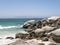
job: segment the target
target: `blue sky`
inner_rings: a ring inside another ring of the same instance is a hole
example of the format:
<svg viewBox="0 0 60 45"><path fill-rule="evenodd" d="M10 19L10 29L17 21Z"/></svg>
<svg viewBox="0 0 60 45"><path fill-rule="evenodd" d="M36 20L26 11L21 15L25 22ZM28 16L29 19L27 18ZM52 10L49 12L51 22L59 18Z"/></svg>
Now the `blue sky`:
<svg viewBox="0 0 60 45"><path fill-rule="evenodd" d="M0 0L0 18L36 18L37 16L37 18L41 17L45 17L56 16L60 16L60 0Z"/></svg>

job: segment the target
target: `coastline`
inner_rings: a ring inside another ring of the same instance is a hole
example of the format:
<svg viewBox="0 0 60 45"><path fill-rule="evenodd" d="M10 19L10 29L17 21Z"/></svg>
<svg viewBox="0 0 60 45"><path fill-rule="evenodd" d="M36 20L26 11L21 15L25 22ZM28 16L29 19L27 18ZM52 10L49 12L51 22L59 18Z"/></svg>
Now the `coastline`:
<svg viewBox="0 0 60 45"><path fill-rule="evenodd" d="M24 31L21 31L17 33L10 33L11 34L7 33L8 34L0 35L0 45L60 45L60 25L55 25L55 22L56 22L56 24L59 24L57 23L59 21L60 17L52 17L45 20L44 18L43 20L40 20L37 22L35 20L29 20L30 21L24 22L23 27L22 28L25 28ZM42 21L41 23L40 21ZM57 31L59 32L57 33ZM53 39L55 39L54 41ZM53 35L53 34L55 34ZM52 38L52 37L54 37ZM48 23L47 22L48 22ZM59 22L60 23L60 22ZM52 25L53 24L53 25ZM51 34L52 34L52 35ZM56 36L55 36L56 35ZM57 40L57 41L56 41Z"/></svg>

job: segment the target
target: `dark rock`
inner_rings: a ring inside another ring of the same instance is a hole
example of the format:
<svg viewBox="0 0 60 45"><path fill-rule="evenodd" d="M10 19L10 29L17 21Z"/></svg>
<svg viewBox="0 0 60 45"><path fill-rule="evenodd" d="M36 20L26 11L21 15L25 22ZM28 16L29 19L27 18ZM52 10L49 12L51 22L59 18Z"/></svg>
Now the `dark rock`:
<svg viewBox="0 0 60 45"><path fill-rule="evenodd" d="M36 22L36 27L38 28L42 28L42 22L40 20Z"/></svg>
<svg viewBox="0 0 60 45"><path fill-rule="evenodd" d="M30 20L28 21L23 24L23 28L31 29L32 28L36 25L36 21L34 20Z"/></svg>
<svg viewBox="0 0 60 45"><path fill-rule="evenodd" d="M30 32L29 35L30 33L29 38L30 39L34 39L35 37L35 32Z"/></svg>
<svg viewBox="0 0 60 45"><path fill-rule="evenodd" d="M48 41L48 39L49 38L46 37L42 38L42 41Z"/></svg>
<svg viewBox="0 0 60 45"><path fill-rule="evenodd" d="M6 39L15 39L12 37L6 37Z"/></svg>

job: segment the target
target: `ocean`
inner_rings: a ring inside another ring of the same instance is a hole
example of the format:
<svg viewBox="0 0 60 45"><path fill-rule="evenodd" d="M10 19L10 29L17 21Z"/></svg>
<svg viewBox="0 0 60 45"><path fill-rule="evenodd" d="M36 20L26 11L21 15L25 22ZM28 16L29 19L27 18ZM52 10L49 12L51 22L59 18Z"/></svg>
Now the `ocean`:
<svg viewBox="0 0 60 45"><path fill-rule="evenodd" d="M27 18L23 18L19 19L0 19L0 37L1 35L14 34L24 30L25 29L21 28L24 22L28 21L29 20L41 20L43 18L29 18L31 19Z"/></svg>

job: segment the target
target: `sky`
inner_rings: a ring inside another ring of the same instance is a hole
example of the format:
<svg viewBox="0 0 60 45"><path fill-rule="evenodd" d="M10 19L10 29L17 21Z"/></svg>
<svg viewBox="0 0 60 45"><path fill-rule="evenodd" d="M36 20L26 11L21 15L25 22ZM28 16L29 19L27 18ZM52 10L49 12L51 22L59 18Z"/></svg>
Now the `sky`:
<svg viewBox="0 0 60 45"><path fill-rule="evenodd" d="M0 18L36 18L45 17L56 16L60 16L60 0L0 0Z"/></svg>

